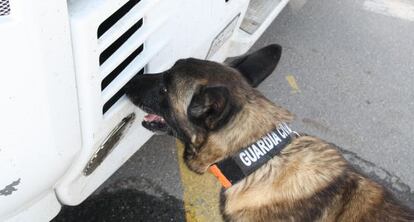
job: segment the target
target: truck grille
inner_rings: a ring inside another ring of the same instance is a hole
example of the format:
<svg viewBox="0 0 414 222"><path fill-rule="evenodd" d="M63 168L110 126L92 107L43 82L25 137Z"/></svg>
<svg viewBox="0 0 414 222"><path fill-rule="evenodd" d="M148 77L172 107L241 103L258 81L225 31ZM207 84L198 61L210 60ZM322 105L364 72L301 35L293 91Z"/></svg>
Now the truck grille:
<svg viewBox="0 0 414 222"><path fill-rule="evenodd" d="M105 63L112 57L120 56L125 54L127 50L123 50L122 48L125 44L144 24L143 17L137 21L117 38L113 42L107 43L108 46L99 54L99 63L102 69L100 74L100 75L104 77L101 83L101 88L102 92L108 90L112 87L121 88L108 99L105 100L102 109L102 113L105 114L124 94L123 86L115 85L117 84L112 82L120 75L122 75L122 71L126 69L135 58L140 55L144 48L144 44L139 45L123 60L114 65L113 60L111 63L112 69L105 68ZM112 34L110 30L114 25L127 15L130 10L140 2L140 0L130 0L121 7L101 23L98 28L97 33L98 43L101 38L110 36ZM144 70L142 69L137 73L143 74ZM107 72L102 71L103 70L108 70Z"/></svg>
<svg viewBox="0 0 414 222"><path fill-rule="evenodd" d="M9 0L0 0L0 16L2 16L9 15L10 13L10 9Z"/></svg>
<svg viewBox="0 0 414 222"><path fill-rule="evenodd" d="M125 116L136 111L135 107L125 98L124 87L135 75L146 72L150 62L166 45L169 39L157 34L169 18L169 14L161 13L162 16L156 16L162 9L161 0L71 0L67 3L70 20L73 54L75 65L79 105L84 143L88 147L95 147L99 140L105 138L110 130Z"/></svg>

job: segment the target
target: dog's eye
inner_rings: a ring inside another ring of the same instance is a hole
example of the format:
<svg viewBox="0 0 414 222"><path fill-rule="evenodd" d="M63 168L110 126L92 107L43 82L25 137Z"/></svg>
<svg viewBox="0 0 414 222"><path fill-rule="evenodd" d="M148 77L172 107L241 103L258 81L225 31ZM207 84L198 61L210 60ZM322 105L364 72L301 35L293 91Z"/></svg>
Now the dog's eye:
<svg viewBox="0 0 414 222"><path fill-rule="evenodd" d="M161 87L160 92L160 94L167 94L168 91L166 87Z"/></svg>

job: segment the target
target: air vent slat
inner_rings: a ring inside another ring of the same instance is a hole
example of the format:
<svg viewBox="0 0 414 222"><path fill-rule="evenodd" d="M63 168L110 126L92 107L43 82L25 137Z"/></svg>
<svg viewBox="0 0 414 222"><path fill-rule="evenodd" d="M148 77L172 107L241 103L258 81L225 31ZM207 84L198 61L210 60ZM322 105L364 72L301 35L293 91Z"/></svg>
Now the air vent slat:
<svg viewBox="0 0 414 222"><path fill-rule="evenodd" d="M130 0L115 12L111 15L100 24L97 31L98 41L112 39L112 41L106 43L103 47L100 43L98 47L101 51L99 57L100 73L99 73L102 78L101 84L102 100L103 101L102 112L104 114L109 110L121 99L124 94L124 84L131 79L130 75L135 73L139 70L138 74L143 74L144 70L143 65L138 67L133 67L130 65L140 61L137 57L144 51L144 41L139 39L145 38L140 31L144 30L143 23L144 23L142 15L133 19L132 12L136 12L138 6L135 7L141 0ZM128 24L131 26L119 29L120 25L124 25Z"/></svg>
<svg viewBox="0 0 414 222"><path fill-rule="evenodd" d="M5 16L10 14L10 7L9 0L0 0L0 16Z"/></svg>
<svg viewBox="0 0 414 222"><path fill-rule="evenodd" d="M140 47L139 47L131 54L119 65L108 75L102 80L101 85L101 89L103 90L120 74L136 57L143 51L144 47L142 44Z"/></svg>
<svg viewBox="0 0 414 222"><path fill-rule="evenodd" d="M125 93L124 87L123 87L103 105L103 109L102 110L104 115ZM141 69L138 74L142 74L144 73L144 69Z"/></svg>
<svg viewBox="0 0 414 222"><path fill-rule="evenodd" d="M122 35L107 48L100 54L100 57L99 60L101 66L117 49L119 49L142 25L143 24L143 20L141 19L136 23Z"/></svg>
<svg viewBox="0 0 414 222"><path fill-rule="evenodd" d="M103 109L103 114L105 114L119 99L125 94L124 89L125 88L121 88L121 90L120 90L109 100L104 104Z"/></svg>
<svg viewBox="0 0 414 222"><path fill-rule="evenodd" d="M130 0L109 17L103 22L102 22L98 28L97 35L98 39L100 37L107 31L117 22L127 13L137 4L141 1L139 0Z"/></svg>

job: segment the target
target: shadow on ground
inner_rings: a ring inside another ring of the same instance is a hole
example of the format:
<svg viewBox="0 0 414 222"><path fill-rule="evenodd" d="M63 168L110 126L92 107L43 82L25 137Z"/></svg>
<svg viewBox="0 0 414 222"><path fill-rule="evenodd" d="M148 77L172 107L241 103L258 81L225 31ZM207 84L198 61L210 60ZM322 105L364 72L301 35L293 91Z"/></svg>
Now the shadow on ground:
<svg viewBox="0 0 414 222"><path fill-rule="evenodd" d="M134 189L123 189L115 191L104 191L89 198L80 205L73 207L64 207L58 216L51 221L55 222L137 222L141 221L150 222L185 221L184 205L182 201L165 193L153 195Z"/></svg>

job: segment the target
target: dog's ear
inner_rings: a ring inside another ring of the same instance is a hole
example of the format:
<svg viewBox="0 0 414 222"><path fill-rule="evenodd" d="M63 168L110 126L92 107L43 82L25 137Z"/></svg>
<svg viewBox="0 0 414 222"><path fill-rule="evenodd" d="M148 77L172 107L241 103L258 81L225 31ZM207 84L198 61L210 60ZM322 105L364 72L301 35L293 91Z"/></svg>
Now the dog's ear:
<svg viewBox="0 0 414 222"><path fill-rule="evenodd" d="M187 109L188 119L197 125L205 128L209 130L213 130L218 128L226 123L231 113L232 108L230 94L229 90L223 86L216 86L212 87L201 87L194 95Z"/></svg>
<svg viewBox="0 0 414 222"><path fill-rule="evenodd" d="M279 61L281 56L282 51L282 47L276 44L272 44L256 51L252 53L238 57L229 63L230 66L238 70L245 78L251 86L256 87L268 76L272 73Z"/></svg>

